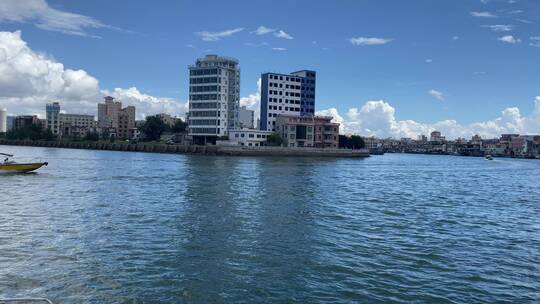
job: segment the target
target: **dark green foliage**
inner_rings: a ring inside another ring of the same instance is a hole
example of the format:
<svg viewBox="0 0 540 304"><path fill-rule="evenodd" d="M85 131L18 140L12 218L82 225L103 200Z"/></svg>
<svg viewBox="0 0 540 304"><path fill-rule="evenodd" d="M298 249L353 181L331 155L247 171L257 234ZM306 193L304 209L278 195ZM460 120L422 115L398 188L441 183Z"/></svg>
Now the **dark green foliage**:
<svg viewBox="0 0 540 304"><path fill-rule="evenodd" d="M277 133L273 133L267 137L267 142L271 145L277 146L281 146L283 142L283 140L279 134Z"/></svg>
<svg viewBox="0 0 540 304"><path fill-rule="evenodd" d="M341 148L354 149L362 149L365 147L365 143L362 137L357 135L348 136L344 135L340 135L339 138L339 147Z"/></svg>
<svg viewBox="0 0 540 304"><path fill-rule="evenodd" d="M161 118L154 116L148 116L143 124L138 128L141 132L146 140L151 141L159 140L161 136L164 132L168 130L168 126L165 124Z"/></svg>

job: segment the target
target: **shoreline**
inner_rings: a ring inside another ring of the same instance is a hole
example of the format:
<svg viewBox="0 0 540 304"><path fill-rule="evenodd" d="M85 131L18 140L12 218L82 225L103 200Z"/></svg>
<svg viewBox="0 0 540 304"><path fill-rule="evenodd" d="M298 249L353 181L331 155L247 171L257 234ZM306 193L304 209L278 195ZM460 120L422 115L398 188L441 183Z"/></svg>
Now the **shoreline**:
<svg viewBox="0 0 540 304"><path fill-rule="evenodd" d="M130 152L159 153L168 154L186 154L216 156L275 156L298 157L322 157L345 158L364 158L370 156L368 149L355 150L343 149L298 148L276 147L255 147L233 146L208 146L186 145L173 145L150 143L102 142L72 141L52 141L14 140L0 139L0 145L13 146L25 146L75 149L96 150Z"/></svg>

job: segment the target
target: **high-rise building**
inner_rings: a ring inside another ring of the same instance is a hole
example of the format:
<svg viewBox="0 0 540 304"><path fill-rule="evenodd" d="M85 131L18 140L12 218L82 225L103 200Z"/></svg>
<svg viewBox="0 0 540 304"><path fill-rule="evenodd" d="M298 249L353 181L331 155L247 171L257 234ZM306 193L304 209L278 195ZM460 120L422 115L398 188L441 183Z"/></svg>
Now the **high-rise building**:
<svg viewBox="0 0 540 304"><path fill-rule="evenodd" d="M244 106L239 109L239 126L240 128L244 128L253 129L254 127L254 112L253 110L249 110Z"/></svg>
<svg viewBox="0 0 540 304"><path fill-rule="evenodd" d="M131 137L130 134L132 134L135 127L136 108L133 106L129 106L125 108L122 108L122 103L114 100L114 98L106 95L104 103L98 104L98 127L104 129L114 129L118 138L127 139Z"/></svg>
<svg viewBox="0 0 540 304"><path fill-rule="evenodd" d="M58 135L60 131L60 105L57 101L52 103L46 104L46 126L54 135Z"/></svg>
<svg viewBox="0 0 540 304"><path fill-rule="evenodd" d="M5 109L0 109L0 133L6 133L8 129L7 128L7 110Z"/></svg>
<svg viewBox="0 0 540 304"><path fill-rule="evenodd" d="M110 96L106 96L104 99L104 103L98 103L98 127L103 128L113 128L118 129L118 114L122 107L122 103L114 101L114 98Z"/></svg>
<svg viewBox="0 0 540 304"><path fill-rule="evenodd" d="M190 79L189 98L189 112L188 117L189 133L193 138L193 142L198 144L215 141L217 137L228 136L228 130L239 128L239 121L238 117L240 94L240 74L239 63L237 59L222 57L215 55L208 55L203 58L197 59L195 65L189 66Z"/></svg>
<svg viewBox="0 0 540 304"><path fill-rule="evenodd" d="M313 116L315 111L315 97L316 75L314 71L303 70L289 74L266 73L261 75L261 89L260 130L276 131L276 118L278 115L299 116Z"/></svg>

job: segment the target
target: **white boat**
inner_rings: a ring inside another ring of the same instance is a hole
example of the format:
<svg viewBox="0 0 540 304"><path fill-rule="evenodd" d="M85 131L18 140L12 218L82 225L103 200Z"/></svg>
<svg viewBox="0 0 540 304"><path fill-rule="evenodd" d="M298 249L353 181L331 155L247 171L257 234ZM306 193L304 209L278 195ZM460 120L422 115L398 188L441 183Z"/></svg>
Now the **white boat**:
<svg viewBox="0 0 540 304"><path fill-rule="evenodd" d="M487 160L493 160L493 157L490 155L486 155L485 158Z"/></svg>

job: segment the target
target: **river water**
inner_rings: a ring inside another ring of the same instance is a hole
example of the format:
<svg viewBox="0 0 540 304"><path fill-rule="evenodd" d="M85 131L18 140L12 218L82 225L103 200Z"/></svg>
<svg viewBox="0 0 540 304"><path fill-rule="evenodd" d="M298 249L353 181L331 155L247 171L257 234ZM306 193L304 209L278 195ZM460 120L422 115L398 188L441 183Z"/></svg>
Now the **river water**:
<svg viewBox="0 0 540 304"><path fill-rule="evenodd" d="M395 154L359 159L251 158L171 155L44 148L0 146L0 152L14 153L21 157L39 156L50 163L36 174L0 175L0 297L32 296L47 297L57 303L494 303L540 303L540 161L507 159L485 160L481 158Z"/></svg>

